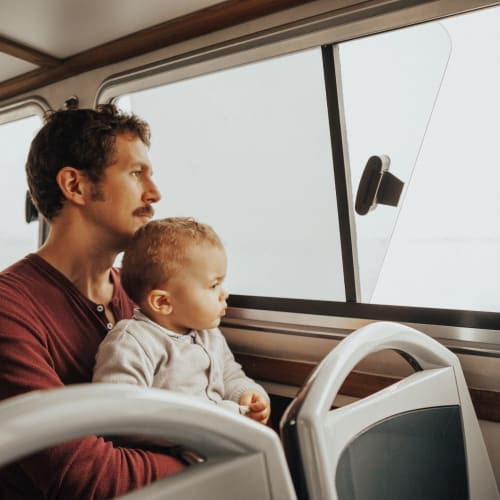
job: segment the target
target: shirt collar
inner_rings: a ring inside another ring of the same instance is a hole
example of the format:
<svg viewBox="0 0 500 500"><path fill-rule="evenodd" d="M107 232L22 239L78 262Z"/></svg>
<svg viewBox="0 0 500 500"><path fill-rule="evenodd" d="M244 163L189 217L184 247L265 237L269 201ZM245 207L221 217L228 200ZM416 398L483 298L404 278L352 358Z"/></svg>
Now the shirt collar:
<svg viewBox="0 0 500 500"><path fill-rule="evenodd" d="M140 308L136 308L133 315L133 319L140 321L143 321L151 325L160 330L170 337L179 341L184 342L190 343L194 342L196 335L196 331L192 330L186 334L180 334L167 329L152 320L143 313Z"/></svg>

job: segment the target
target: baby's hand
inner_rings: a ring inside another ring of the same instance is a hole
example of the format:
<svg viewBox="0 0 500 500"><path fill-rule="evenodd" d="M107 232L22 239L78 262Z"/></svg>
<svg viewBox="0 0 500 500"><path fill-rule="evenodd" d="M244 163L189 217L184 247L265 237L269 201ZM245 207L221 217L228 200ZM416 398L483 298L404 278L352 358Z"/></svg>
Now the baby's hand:
<svg viewBox="0 0 500 500"><path fill-rule="evenodd" d="M248 411L244 414L252 419L267 425L270 414L270 401L265 395L257 391L247 390L241 395L239 405L244 407L248 407Z"/></svg>

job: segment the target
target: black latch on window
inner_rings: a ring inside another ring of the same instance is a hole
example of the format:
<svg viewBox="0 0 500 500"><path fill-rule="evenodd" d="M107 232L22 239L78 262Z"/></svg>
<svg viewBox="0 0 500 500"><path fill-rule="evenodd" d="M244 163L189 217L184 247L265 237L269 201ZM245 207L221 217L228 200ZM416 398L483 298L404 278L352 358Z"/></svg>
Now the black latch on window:
<svg viewBox="0 0 500 500"><path fill-rule="evenodd" d="M392 206L397 206L404 184L401 180L389 172L390 158L384 155L378 156L371 156L368 160L361 177L357 192L355 204L355 211L360 215L366 215L369 211L374 209L378 204L382 204Z"/></svg>
<svg viewBox="0 0 500 500"><path fill-rule="evenodd" d="M29 223L33 221L37 221L38 219L38 211L34 205L29 191L27 189L26 193L25 202L25 219L26 223Z"/></svg>

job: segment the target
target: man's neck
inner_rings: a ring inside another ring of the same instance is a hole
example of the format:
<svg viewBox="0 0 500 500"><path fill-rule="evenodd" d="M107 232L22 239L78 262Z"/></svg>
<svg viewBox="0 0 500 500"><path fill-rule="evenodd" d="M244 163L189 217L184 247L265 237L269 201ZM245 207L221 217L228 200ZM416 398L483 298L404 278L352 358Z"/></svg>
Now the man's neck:
<svg viewBox="0 0 500 500"><path fill-rule="evenodd" d="M45 260L70 280L80 291L84 295L96 303L108 304L112 297L113 291L113 285L110 278L110 270L116 258L117 252L102 247L99 242L89 235L82 237L84 233L77 228L58 223L52 225L47 241L38 251L39 256Z"/></svg>

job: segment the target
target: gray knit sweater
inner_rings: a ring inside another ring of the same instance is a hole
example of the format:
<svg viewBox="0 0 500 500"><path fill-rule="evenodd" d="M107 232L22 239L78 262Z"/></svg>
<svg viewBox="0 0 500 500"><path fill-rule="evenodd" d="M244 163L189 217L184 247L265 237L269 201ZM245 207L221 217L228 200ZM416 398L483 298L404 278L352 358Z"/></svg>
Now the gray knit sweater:
<svg viewBox="0 0 500 500"><path fill-rule="evenodd" d="M126 383L141 386L161 388L184 393L208 400L238 413L240 396L246 390L255 390L267 396L266 392L262 387L246 376L241 367L235 360L222 333L217 329L194 331L182 336L165 329L145 316L141 311L136 310L132 319L119 321L111 331L106 335L97 352L93 378L93 382Z"/></svg>

